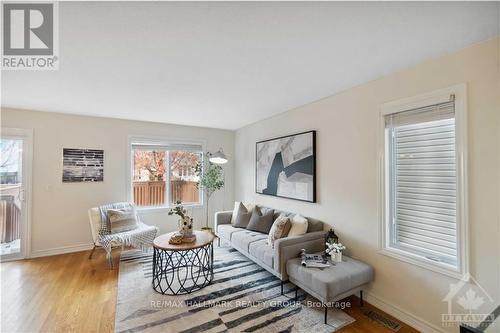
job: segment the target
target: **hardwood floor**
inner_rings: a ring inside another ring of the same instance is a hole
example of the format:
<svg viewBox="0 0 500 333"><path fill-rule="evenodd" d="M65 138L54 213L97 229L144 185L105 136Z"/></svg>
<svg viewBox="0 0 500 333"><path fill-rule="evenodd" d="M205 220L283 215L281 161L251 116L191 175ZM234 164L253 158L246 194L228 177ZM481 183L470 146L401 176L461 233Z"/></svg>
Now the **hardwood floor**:
<svg viewBox="0 0 500 333"><path fill-rule="evenodd" d="M1 332L114 332L114 317L117 287L118 269L112 270L107 269L104 251L96 251L92 260L87 259L89 251L6 263L1 263L1 287L2 291L1 302L2 306L1 323ZM118 264L118 250L113 257Z"/></svg>
<svg viewBox="0 0 500 333"><path fill-rule="evenodd" d="M394 333L393 331L372 320L363 314L368 310L373 310L401 324L402 326L398 333L418 333L418 331L400 321L375 307L365 301L363 309L359 307L359 299L354 296L350 297L351 302L354 306L348 309L343 310L352 317L356 319L354 323L343 328L336 332L341 333Z"/></svg>
<svg viewBox="0 0 500 333"><path fill-rule="evenodd" d="M2 263L0 267L1 281L1 332L113 332L116 300L118 269L108 270L103 250L96 250L92 260L87 259L90 251L12 262ZM340 330L339 333L391 333L392 331L367 318L359 307L358 299L353 297L350 302L355 306L345 311L357 321ZM399 333L412 333L417 331L404 324ZM114 262L118 268L119 251L114 252ZM365 302L365 309L374 308Z"/></svg>

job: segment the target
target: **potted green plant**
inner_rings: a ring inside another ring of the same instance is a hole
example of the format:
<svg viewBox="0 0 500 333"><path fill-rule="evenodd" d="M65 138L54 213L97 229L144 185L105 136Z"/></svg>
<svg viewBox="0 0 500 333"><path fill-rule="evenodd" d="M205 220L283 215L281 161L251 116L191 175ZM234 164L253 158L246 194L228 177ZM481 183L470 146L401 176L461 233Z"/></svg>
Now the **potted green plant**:
<svg viewBox="0 0 500 333"><path fill-rule="evenodd" d="M221 166L210 162L209 161L204 169L203 165L200 161L195 168L196 175L199 177L199 181L198 181L196 186L204 192L204 197L206 205L206 223L202 230L211 232L213 230L209 226L209 201L212 195L217 191L224 187L224 181L223 170Z"/></svg>

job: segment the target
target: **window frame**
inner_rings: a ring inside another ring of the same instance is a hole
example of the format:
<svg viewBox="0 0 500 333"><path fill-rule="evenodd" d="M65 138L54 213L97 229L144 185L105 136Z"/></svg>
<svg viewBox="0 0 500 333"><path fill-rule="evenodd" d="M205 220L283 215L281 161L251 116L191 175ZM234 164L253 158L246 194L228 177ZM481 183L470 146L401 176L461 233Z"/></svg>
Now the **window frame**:
<svg viewBox="0 0 500 333"><path fill-rule="evenodd" d="M127 176L127 200L133 203L133 179L132 181L134 166L133 144L166 144L164 145L173 144L190 144L201 145L202 149L200 152L202 155L201 163L205 163L206 147L206 141L201 139L194 139L176 138L152 135L128 135L127 154L128 165L126 174ZM167 168L165 169L169 171L166 174L167 192L168 192L166 205L158 206L137 206L137 211L143 213L152 212L150 213L167 211L171 209L174 205L170 203L171 191L170 186L171 170ZM199 189L199 197L200 199L198 203L185 205L183 206L187 208L203 208L205 203L204 193L203 189ZM170 159L169 154L166 154L166 158Z"/></svg>
<svg viewBox="0 0 500 333"><path fill-rule="evenodd" d="M379 108L379 133L378 137L379 155L379 170L378 174L379 200L379 253L420 267L452 277L460 279L469 271L469 237L468 218L467 141L467 119L466 84L460 84L415 96L381 104ZM389 173L389 158L386 154L388 142L386 134L385 116L396 113L445 102L450 100L450 95L455 95L455 129L457 176L457 267L442 262L434 261L420 255L391 246L390 233L391 226L390 219L390 196L388 192L391 188L389 183L391 179Z"/></svg>

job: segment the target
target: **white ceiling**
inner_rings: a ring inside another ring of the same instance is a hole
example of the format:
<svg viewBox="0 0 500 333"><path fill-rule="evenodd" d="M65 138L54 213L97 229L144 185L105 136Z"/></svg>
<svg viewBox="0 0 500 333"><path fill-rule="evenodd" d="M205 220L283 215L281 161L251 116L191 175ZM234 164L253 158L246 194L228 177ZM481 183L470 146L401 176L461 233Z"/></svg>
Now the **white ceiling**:
<svg viewBox="0 0 500 333"><path fill-rule="evenodd" d="M61 3L59 7L60 23L60 69L56 71L2 71L2 106L29 109L221 128L234 129L316 100L420 62L498 35L499 24L498 3L429 3L401 3L253 2L183 3L151 2Z"/></svg>

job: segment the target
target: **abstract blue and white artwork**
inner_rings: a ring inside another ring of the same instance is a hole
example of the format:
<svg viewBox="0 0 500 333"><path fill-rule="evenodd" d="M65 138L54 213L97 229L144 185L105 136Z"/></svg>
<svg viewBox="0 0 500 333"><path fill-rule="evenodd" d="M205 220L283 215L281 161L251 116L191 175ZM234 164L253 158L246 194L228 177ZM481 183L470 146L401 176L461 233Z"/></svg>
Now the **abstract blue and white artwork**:
<svg viewBox="0 0 500 333"><path fill-rule="evenodd" d="M256 191L257 193L312 202L316 202L315 179L315 131L309 131L303 133L257 142L256 147Z"/></svg>

